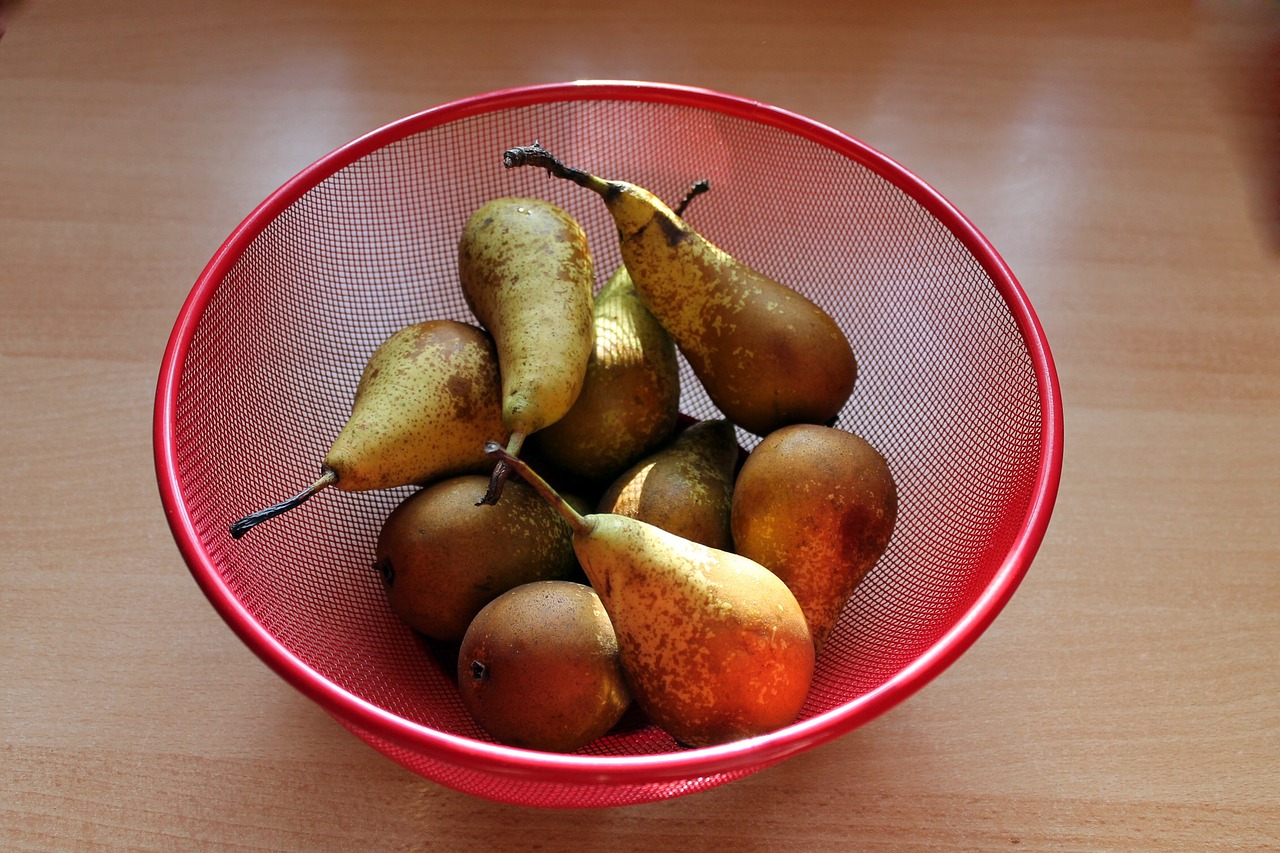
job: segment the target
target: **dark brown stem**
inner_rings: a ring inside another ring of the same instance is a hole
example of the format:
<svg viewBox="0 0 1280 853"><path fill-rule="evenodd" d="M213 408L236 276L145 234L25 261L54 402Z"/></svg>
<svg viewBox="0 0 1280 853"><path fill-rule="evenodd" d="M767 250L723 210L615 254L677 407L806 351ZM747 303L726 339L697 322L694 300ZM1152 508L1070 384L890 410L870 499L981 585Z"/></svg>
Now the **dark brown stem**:
<svg viewBox="0 0 1280 853"><path fill-rule="evenodd" d="M705 179L701 179L693 184L679 203L674 210L677 216L683 217L684 212L691 201L699 195L709 191L710 187L709 181Z"/></svg>
<svg viewBox="0 0 1280 853"><path fill-rule="evenodd" d="M504 460L500 460L496 465L492 473L486 492L476 504L476 506L487 505L496 505L501 496L505 483L509 476L511 471L510 465ZM505 452L512 458L518 456L525 437L524 433L514 432L510 436Z"/></svg>
<svg viewBox="0 0 1280 853"><path fill-rule="evenodd" d="M513 148L506 151L503 156L504 167L511 168L522 166L532 166L546 169L548 173L555 177L571 181L601 194L609 192L613 184L605 180L578 169L566 166L557 158L535 141L532 145Z"/></svg>
<svg viewBox="0 0 1280 853"><path fill-rule="evenodd" d="M503 159L504 167L509 168L524 166L531 166L545 169L551 176L571 181L607 197L620 191L620 185L575 168L568 167L546 149L536 140L532 145L515 147L504 152ZM674 211L677 216L682 216L690 201L710 189L710 183L705 179L701 179L692 185Z"/></svg>
<svg viewBox="0 0 1280 853"><path fill-rule="evenodd" d="M498 442L486 442L485 449L487 454L504 462L512 469L557 510L577 535L588 533L593 525L566 501L560 494L525 462L512 454Z"/></svg>
<svg viewBox="0 0 1280 853"><path fill-rule="evenodd" d="M323 489L336 483L338 478L337 473L331 469L325 469L321 477L306 489L290 498L246 516L230 525L230 535L237 540L258 524L282 514L298 506Z"/></svg>
<svg viewBox="0 0 1280 853"><path fill-rule="evenodd" d="M512 168L527 165L546 169L552 176L581 183L589 176L579 170L566 167L562 162L543 147L536 140L532 145L515 147L504 152L503 163L505 168Z"/></svg>
<svg viewBox="0 0 1280 853"><path fill-rule="evenodd" d="M501 496L503 490L510 473L510 466L501 460L495 465L486 491L482 497L476 502L475 506L490 505L496 505Z"/></svg>

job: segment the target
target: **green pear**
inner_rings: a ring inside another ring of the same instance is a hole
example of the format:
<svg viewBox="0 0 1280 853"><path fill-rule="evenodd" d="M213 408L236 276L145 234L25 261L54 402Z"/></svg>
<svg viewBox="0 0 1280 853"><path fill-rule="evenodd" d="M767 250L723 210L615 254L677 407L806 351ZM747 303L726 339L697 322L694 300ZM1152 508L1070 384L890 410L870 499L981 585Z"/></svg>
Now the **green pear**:
<svg viewBox="0 0 1280 853"><path fill-rule="evenodd" d="M487 451L506 461L547 499L573 528L573 545L581 566L609 616L617 638L621 660L634 701L652 721L686 746L709 746L764 734L794 722L803 707L814 672L814 646L803 612L793 594L776 575L748 558L696 543L646 523L617 514L579 514L522 460L508 454L499 443L489 442Z"/></svg>
<svg viewBox="0 0 1280 853"><path fill-rule="evenodd" d="M610 731L632 703L612 625L595 591L588 585L567 581L548 580L523 584L498 596L478 613L465 632L458 653L458 685L461 699L481 728L501 743L523 748L570 753ZM510 497L505 492L499 505Z"/></svg>
<svg viewBox="0 0 1280 853"><path fill-rule="evenodd" d="M886 459L862 437L844 430L816 425L793 425L775 431L761 441L746 459L736 480L731 519L735 550L773 571L789 586L802 606L819 654L852 593L887 549L897 518L897 490Z"/></svg>
<svg viewBox="0 0 1280 853"><path fill-rule="evenodd" d="M677 423L680 398L680 373L674 343L640 300L624 266L620 266L596 296L594 311L595 342L580 395L568 413L530 438L530 446L536 448L541 457L563 471L591 482L607 482L671 436Z"/></svg>
<svg viewBox="0 0 1280 853"><path fill-rule="evenodd" d="M646 522L683 537L717 549L732 550L730 517L734 480L740 453L733 424L723 418L694 423L682 430L665 446L638 462L615 480L605 491L597 505L597 512L620 514Z"/></svg>
<svg viewBox="0 0 1280 853"><path fill-rule="evenodd" d="M495 341L501 373L503 419L509 433L507 449L517 456L526 437L564 417L580 395L594 343L593 308L594 273L586 236L579 224L564 210L541 199L499 198L482 205L465 223L458 245L458 267L462 291L469 308ZM507 469L499 463L483 501L496 503Z"/></svg>
<svg viewBox="0 0 1280 853"><path fill-rule="evenodd" d="M838 324L823 309L793 289L747 266L702 236L651 192L632 183L606 179L567 167L539 145L508 150L503 158L506 166L531 165L546 168L553 176L570 180L601 195L617 227L623 259L642 300L675 341L714 404L737 426L761 436L791 423L832 424L851 395L858 371L851 344Z"/></svg>
<svg viewBox="0 0 1280 853"><path fill-rule="evenodd" d="M321 476L300 494L232 523L230 533L237 539L258 524L295 507L329 485L347 491L362 491L425 483L441 477L484 469L491 462L482 451L484 441L509 435L502 418L499 366L493 341L481 328L452 320L429 320L401 328L378 346L366 362L355 392L350 416L323 459Z"/></svg>
<svg viewBox="0 0 1280 853"><path fill-rule="evenodd" d="M375 546L375 566L382 575L392 610L412 629L444 642L458 642L479 610L506 590L534 581L570 578L578 567L572 544L572 531L561 517L527 483L509 480L501 500L495 506L477 505L474 497L484 490L489 477L475 473L439 480L405 498L384 520Z"/></svg>

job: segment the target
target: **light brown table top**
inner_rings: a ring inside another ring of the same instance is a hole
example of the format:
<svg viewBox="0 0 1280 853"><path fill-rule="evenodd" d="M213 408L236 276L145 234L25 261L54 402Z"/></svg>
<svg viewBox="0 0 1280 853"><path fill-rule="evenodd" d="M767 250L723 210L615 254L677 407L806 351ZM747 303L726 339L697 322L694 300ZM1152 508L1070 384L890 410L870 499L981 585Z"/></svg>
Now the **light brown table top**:
<svg viewBox="0 0 1280 853"><path fill-rule="evenodd" d="M0 435L5 446L0 511L5 546L0 611L0 839L4 849L843 850L1280 850L1280 222L1280 5L1271 2L691 3L192 2L12 3L0 50ZM1064 394L1066 460L1056 512L1035 564L1006 610L972 649L920 694L851 734L740 781L675 800L613 810L543 811L484 802L415 776L371 750L272 673L219 620L183 566L161 513L152 463L151 410L162 349L184 297L219 243L253 206L302 167L373 127L455 98L514 85L582 78L634 78L700 85L778 105L839 128L909 166L967 214L1010 263L1038 312L1055 355Z"/></svg>

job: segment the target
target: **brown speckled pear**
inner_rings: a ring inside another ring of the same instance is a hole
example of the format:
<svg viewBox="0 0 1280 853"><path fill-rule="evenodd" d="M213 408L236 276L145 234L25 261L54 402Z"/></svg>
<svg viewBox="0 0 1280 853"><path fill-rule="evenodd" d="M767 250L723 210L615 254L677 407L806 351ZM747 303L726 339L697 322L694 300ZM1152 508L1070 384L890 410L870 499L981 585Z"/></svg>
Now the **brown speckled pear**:
<svg viewBox="0 0 1280 853"><path fill-rule="evenodd" d="M614 514L580 515L523 461L507 454L497 442L488 444L491 453L506 460L558 510L574 530L574 547L580 564L611 619L633 699L652 721L683 744L697 747L714 745L768 733L796 721L807 697L814 670L814 645L803 612L793 594L775 574L743 556L698 544L641 521Z"/></svg>
<svg viewBox="0 0 1280 853"><path fill-rule="evenodd" d="M507 450L517 456L526 437L563 418L580 394L594 342L593 309L594 273L586 236L579 224L564 210L542 199L498 198L480 206L466 222L459 240L458 265L461 287L468 306L496 343L502 382L503 419L510 434ZM499 465L484 501L496 502L505 476L505 466Z"/></svg>
<svg viewBox="0 0 1280 853"><path fill-rule="evenodd" d="M231 526L232 536L238 538L256 525L296 506L329 485L345 491L362 491L425 483L443 477L483 469L491 463L482 450L485 441L509 436L502 417L498 361L493 342L483 329L453 320L429 320L400 329L381 344L368 359L356 390L350 416L324 458L321 477L300 494L239 520Z"/></svg>
<svg viewBox="0 0 1280 853"><path fill-rule="evenodd" d="M382 575L391 607L404 622L422 634L446 642L458 642L477 613L495 597L517 586L534 581L570 578L577 570L570 527L529 485L516 480L506 483L502 500L493 506L476 506L476 495L485 491L488 475L468 474L436 481L403 500L384 520L375 546L375 566Z"/></svg>
<svg viewBox="0 0 1280 853"><path fill-rule="evenodd" d="M324 466L336 472L338 489L367 490L422 483L444 476L474 470L481 464L474 447L476 436L487 436L481 443L505 432L498 404L498 365L492 340L476 327L450 320L434 320L412 325L393 334L370 357L357 386L351 415L325 457Z"/></svg>
<svg viewBox="0 0 1280 853"><path fill-rule="evenodd" d="M458 685L461 699L481 728L503 744L551 752L573 752L608 732L632 704L612 626L596 592L588 585L567 581L540 581L513 588L485 606L465 632L458 654Z"/></svg>
<svg viewBox="0 0 1280 853"><path fill-rule="evenodd" d="M887 549L897 518L897 489L885 458L863 438L844 430L812 425L793 425L770 434L755 447L743 465L736 482L732 510L732 528L736 551L767 567L787 583L804 610L819 653L852 593Z"/></svg>
<svg viewBox="0 0 1280 853"><path fill-rule="evenodd" d="M606 483L671 436L677 423L680 397L680 378L675 345L639 299L624 265L608 280L595 299L594 317L595 341L581 392L572 408L562 418L530 437L530 443L544 459L563 471L591 482Z"/></svg>
<svg viewBox="0 0 1280 853"><path fill-rule="evenodd" d="M858 372L853 350L842 329L823 309L797 291L744 264L703 237L650 191L631 183L605 179L565 166L538 145L509 150L503 158L507 166L534 165L600 194L617 226L623 260L642 300L675 341L714 404L737 426L761 436L788 423L832 423L851 395Z"/></svg>
<svg viewBox="0 0 1280 853"><path fill-rule="evenodd" d="M723 418L694 423L682 430L665 446L638 462L620 476L607 488L597 505L597 512L618 514L644 521L687 539L722 550L732 550L730 515L735 473L740 452L733 425Z"/></svg>

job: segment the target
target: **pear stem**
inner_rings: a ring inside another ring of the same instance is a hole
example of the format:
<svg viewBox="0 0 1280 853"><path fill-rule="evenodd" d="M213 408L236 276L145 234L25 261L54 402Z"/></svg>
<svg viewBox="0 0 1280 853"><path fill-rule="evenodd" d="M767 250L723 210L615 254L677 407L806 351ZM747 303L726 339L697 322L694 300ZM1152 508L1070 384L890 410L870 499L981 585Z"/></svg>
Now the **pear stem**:
<svg viewBox="0 0 1280 853"><path fill-rule="evenodd" d="M571 181L602 195L619 192L618 185L578 169L567 167L557 158L535 141L532 145L515 147L506 151L503 156L504 167L509 168L527 165L546 169L552 176Z"/></svg>
<svg viewBox="0 0 1280 853"><path fill-rule="evenodd" d="M327 467L316 481L297 495L246 516L230 525L231 536L236 540L262 522L275 517L298 506L323 489L338 482L337 472Z"/></svg>
<svg viewBox="0 0 1280 853"><path fill-rule="evenodd" d="M492 473L486 492L475 505L496 505L501 496L504 485L510 473L510 466L506 461L500 460L496 465ZM513 432L510 436L506 449L507 454L516 458L520 452L525 436L524 432Z"/></svg>
<svg viewBox="0 0 1280 853"><path fill-rule="evenodd" d="M700 179L691 186L674 210L675 214L683 218L684 212L691 201L699 195L709 191L710 185L708 179Z"/></svg>
<svg viewBox="0 0 1280 853"><path fill-rule="evenodd" d="M566 166L536 141L532 145L515 147L504 152L503 159L504 168L512 168L522 166L532 166L546 169L552 176L574 182L607 198L621 191L621 186L616 182L609 181L575 168ZM693 184L675 209L675 214L680 218L692 199L710 189L710 183L705 179L701 179Z"/></svg>
<svg viewBox="0 0 1280 853"><path fill-rule="evenodd" d="M562 515L576 535L584 535L590 532L594 525L576 510L546 481L531 468L528 464L505 449L497 442L490 441L485 444L485 452L489 455L497 458L512 469L529 484Z"/></svg>

